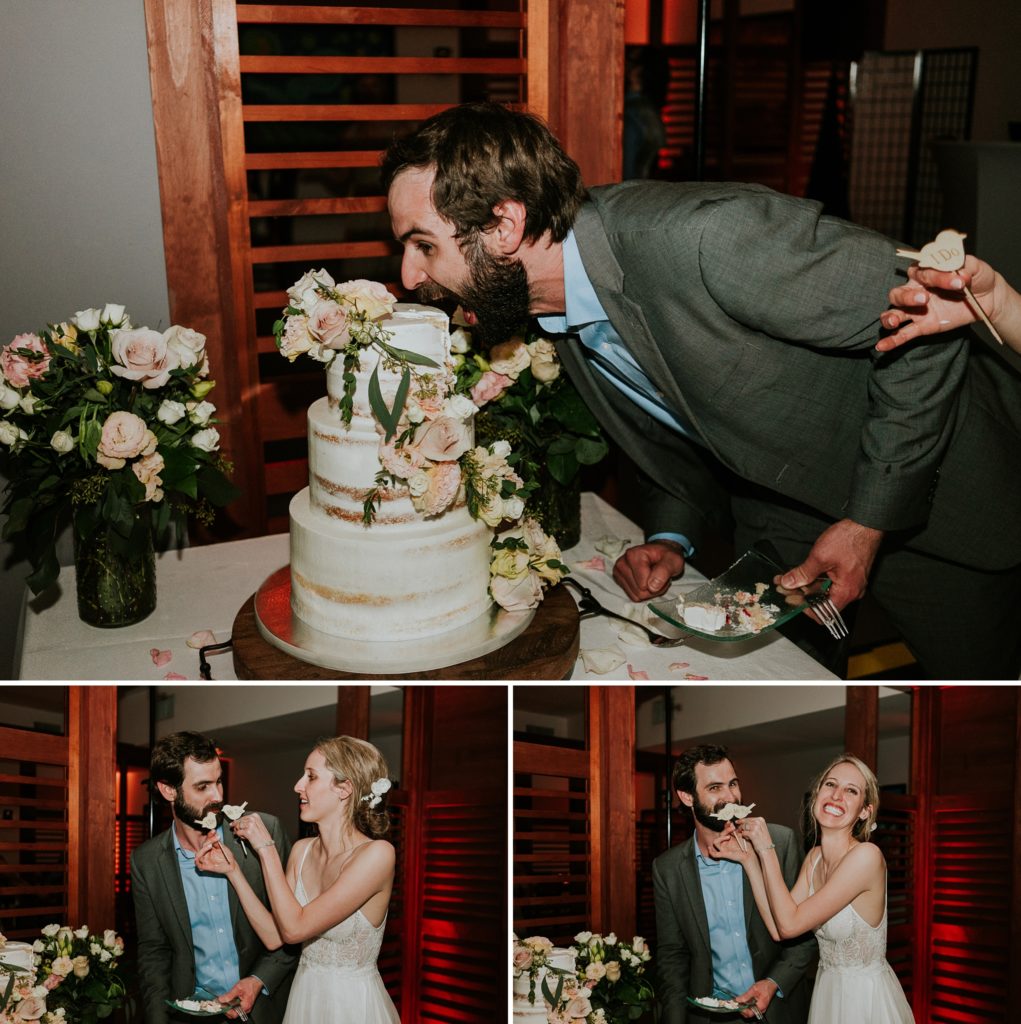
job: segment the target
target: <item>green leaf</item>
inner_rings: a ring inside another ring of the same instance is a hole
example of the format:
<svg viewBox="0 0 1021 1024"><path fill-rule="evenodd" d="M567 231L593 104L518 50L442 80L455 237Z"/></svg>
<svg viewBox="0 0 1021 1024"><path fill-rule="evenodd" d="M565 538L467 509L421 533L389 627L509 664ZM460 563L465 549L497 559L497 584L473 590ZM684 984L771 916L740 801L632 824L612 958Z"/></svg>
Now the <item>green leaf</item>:
<svg viewBox="0 0 1021 1024"><path fill-rule="evenodd" d="M55 548L51 545L49 549L42 552L40 560L34 571L26 578L26 582L34 594L41 593L50 587L56 580L59 574L60 567L56 555Z"/></svg>
<svg viewBox="0 0 1021 1024"><path fill-rule="evenodd" d="M604 458L608 451L608 444L602 439L583 438L578 439L575 449L575 456L580 464L587 465L594 465Z"/></svg>
<svg viewBox="0 0 1021 1024"><path fill-rule="evenodd" d="M370 378L368 389L368 395L371 409L385 430L385 440L389 441L396 431L404 406L410 386L410 371L405 370L397 389L392 410L387 407L379 385L377 364Z"/></svg>
<svg viewBox="0 0 1021 1024"><path fill-rule="evenodd" d="M578 463L573 451L563 454L551 454L548 458L546 464L550 475L559 483L565 485L572 481L578 471Z"/></svg>
<svg viewBox="0 0 1021 1024"><path fill-rule="evenodd" d="M8 539L15 534L21 532L26 529L35 503L32 498L23 498L14 502L10 507L3 532L4 539Z"/></svg>
<svg viewBox="0 0 1021 1024"><path fill-rule="evenodd" d="M202 465L198 471L197 480L199 492L214 506L223 507L229 504L241 495L241 491L221 471L210 465Z"/></svg>
<svg viewBox="0 0 1021 1024"><path fill-rule="evenodd" d="M433 360L417 353L406 350L393 347L380 341L380 347L389 355L401 362L433 368L437 368L438 364Z"/></svg>
<svg viewBox="0 0 1021 1024"><path fill-rule="evenodd" d="M575 449L575 438L568 436L562 435L555 438L547 447L547 453L555 455L573 454Z"/></svg>

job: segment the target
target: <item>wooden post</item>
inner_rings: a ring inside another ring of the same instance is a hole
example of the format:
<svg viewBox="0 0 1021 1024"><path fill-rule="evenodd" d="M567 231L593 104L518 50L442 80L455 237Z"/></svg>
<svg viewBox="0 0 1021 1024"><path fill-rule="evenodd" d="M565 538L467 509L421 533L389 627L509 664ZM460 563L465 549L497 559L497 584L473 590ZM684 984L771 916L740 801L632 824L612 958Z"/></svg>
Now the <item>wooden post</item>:
<svg viewBox="0 0 1021 1024"><path fill-rule="evenodd" d="M635 717L634 686L612 687L596 687L589 688L589 754L592 819L593 930L604 933L613 929L618 935L630 937L636 933L636 893L635 860L636 837L634 783Z"/></svg>
<svg viewBox="0 0 1021 1024"><path fill-rule="evenodd" d="M929 980L930 940L932 931L933 895L932 887L933 851L929 840L934 824L933 804L934 776L936 768L940 689L921 686L912 691L911 742L911 791L917 798L917 815L913 830L912 859L914 882L912 979L914 1016L917 1021L928 1021L930 1008L930 984Z"/></svg>
<svg viewBox="0 0 1021 1024"><path fill-rule="evenodd" d="M115 926L114 878L115 874L116 743L117 713L117 691L115 686L69 686L68 691L68 822L69 828L68 923L75 927L87 924L93 934Z"/></svg>
<svg viewBox="0 0 1021 1024"><path fill-rule="evenodd" d="M845 751L854 754L875 771L877 767L878 753L878 686L858 686L848 685L846 689L845 728Z"/></svg>
<svg viewBox="0 0 1021 1024"><path fill-rule="evenodd" d="M365 740L369 739L369 719L371 686L338 686L337 691L336 726L336 735L346 735Z"/></svg>

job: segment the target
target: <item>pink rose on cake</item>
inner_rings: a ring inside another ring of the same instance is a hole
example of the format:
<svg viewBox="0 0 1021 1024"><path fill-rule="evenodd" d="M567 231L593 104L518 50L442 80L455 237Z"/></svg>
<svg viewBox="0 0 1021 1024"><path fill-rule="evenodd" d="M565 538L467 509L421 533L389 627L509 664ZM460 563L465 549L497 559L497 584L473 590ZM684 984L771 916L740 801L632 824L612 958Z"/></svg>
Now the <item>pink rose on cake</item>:
<svg viewBox="0 0 1021 1024"><path fill-rule="evenodd" d="M142 455L150 455L155 451L157 443L156 435L147 427L144 420L132 413L124 411L117 411L109 415L103 425L97 456L97 462L110 470L120 469L126 464L126 460Z"/></svg>
<svg viewBox="0 0 1021 1024"><path fill-rule="evenodd" d="M348 313L336 302L330 299L320 299L315 304L308 319L307 328L309 334L322 345L331 349L341 349L349 342L349 333Z"/></svg>
<svg viewBox="0 0 1021 1024"><path fill-rule="evenodd" d="M131 330L117 329L110 331L111 352L116 364L110 367L112 374L131 380L140 381L146 389L162 388L170 379L170 372L181 365L178 354L169 347L167 333L162 334L148 328L139 328Z"/></svg>
<svg viewBox="0 0 1021 1024"><path fill-rule="evenodd" d="M439 514L453 503L461 484L461 474L459 465L455 462L441 462L429 468L418 471L408 481L413 505L416 510L427 516Z"/></svg>
<svg viewBox="0 0 1021 1024"><path fill-rule="evenodd" d="M379 453L381 463L386 470L401 479L407 480L416 472L423 469L427 464L426 459L416 447L408 445L397 447L391 442L381 445Z"/></svg>
<svg viewBox="0 0 1021 1024"><path fill-rule="evenodd" d="M446 416L440 416L427 425L415 441L415 446L423 456L435 462L447 462L456 460L470 448L472 438L470 425L461 420Z"/></svg>
<svg viewBox="0 0 1021 1024"><path fill-rule="evenodd" d="M49 365L51 356L42 338L35 333L24 333L14 337L10 343L0 353L0 370L10 385L16 388L26 387L30 380L41 378L45 373Z"/></svg>

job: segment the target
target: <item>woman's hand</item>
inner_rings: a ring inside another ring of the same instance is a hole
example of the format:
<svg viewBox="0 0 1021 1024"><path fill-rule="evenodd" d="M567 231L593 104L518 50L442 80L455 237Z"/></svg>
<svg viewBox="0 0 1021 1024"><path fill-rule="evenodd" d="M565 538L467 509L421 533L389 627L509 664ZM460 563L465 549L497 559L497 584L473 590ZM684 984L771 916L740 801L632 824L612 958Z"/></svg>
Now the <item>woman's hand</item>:
<svg viewBox="0 0 1021 1024"><path fill-rule="evenodd" d="M273 840L259 814L247 814L233 822L231 827L236 837L249 843L250 848L255 851L268 848L273 845Z"/></svg>
<svg viewBox="0 0 1021 1024"><path fill-rule="evenodd" d="M715 859L724 859L743 864L747 862L755 856L749 843L739 836L736 830L731 829L718 834L710 843L709 854Z"/></svg>
<svg viewBox="0 0 1021 1024"><path fill-rule="evenodd" d="M236 861L228 849L221 844L215 833L210 833L207 837L205 842L196 855L196 867L201 871L227 875L231 874L237 867Z"/></svg>
<svg viewBox="0 0 1021 1024"><path fill-rule="evenodd" d="M739 822L738 831L743 839L750 843L757 853L762 853L776 846L769 832L766 820L760 817L746 817Z"/></svg>

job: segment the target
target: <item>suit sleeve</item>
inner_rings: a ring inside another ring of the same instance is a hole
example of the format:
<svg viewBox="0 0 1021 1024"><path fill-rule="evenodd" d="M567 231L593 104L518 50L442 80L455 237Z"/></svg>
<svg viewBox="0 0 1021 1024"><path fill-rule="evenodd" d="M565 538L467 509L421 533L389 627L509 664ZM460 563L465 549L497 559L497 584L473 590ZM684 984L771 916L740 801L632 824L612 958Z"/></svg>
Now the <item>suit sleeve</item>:
<svg viewBox="0 0 1021 1024"><path fill-rule="evenodd" d="M778 944L779 955L770 967L768 974L778 985L781 991L787 997L802 979L806 971L817 957L817 942L810 932L800 937ZM776 843L782 871L789 890L793 888L797 880L803 858L798 849L792 833L786 831L781 834L772 834Z"/></svg>
<svg viewBox="0 0 1021 1024"><path fill-rule="evenodd" d="M657 999L660 1009L659 1024L685 1024L687 1017L687 997L690 989L691 951L680 927L671 895L658 863L653 862L653 876L657 942L656 959Z"/></svg>
<svg viewBox="0 0 1021 1024"><path fill-rule="evenodd" d="M272 994L278 989L281 984L294 969L296 957L295 946L285 946L273 951L265 951L255 960L249 973L260 979L267 991ZM280 825L279 820L274 817L262 816L269 830L281 860L281 864L286 866L291 846L289 838Z"/></svg>
<svg viewBox="0 0 1021 1024"><path fill-rule="evenodd" d="M168 1011L165 1000L173 997L170 988L170 969L173 953L157 914L145 870L138 862L137 857L133 855L131 862L131 881L137 933L137 966L139 990L147 1024L165 1024L169 1019Z"/></svg>
<svg viewBox="0 0 1021 1024"><path fill-rule="evenodd" d="M706 218L700 238L699 263L705 287L722 312L742 325L788 343L829 350L840 349L872 359L866 394L868 408L845 516L864 525L888 531L916 526L926 522L934 481L955 425L957 400L967 366L967 331L945 335L938 344L908 345L886 355L875 350L889 289L903 282L908 261L897 259L893 240L838 219L821 215L820 205L765 191L718 204Z"/></svg>

